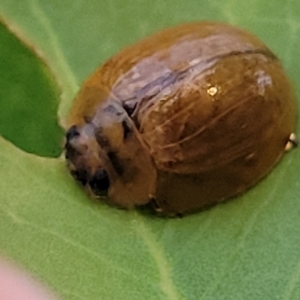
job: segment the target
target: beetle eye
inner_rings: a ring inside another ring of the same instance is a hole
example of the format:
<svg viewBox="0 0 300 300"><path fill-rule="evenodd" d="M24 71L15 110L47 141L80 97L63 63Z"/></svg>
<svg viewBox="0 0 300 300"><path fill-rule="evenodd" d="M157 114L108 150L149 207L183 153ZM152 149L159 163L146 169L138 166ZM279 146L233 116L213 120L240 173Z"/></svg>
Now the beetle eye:
<svg viewBox="0 0 300 300"><path fill-rule="evenodd" d="M92 178L89 182L89 184L93 192L97 195L101 196L106 194L108 189L110 185L110 183L107 172L102 168L98 169Z"/></svg>

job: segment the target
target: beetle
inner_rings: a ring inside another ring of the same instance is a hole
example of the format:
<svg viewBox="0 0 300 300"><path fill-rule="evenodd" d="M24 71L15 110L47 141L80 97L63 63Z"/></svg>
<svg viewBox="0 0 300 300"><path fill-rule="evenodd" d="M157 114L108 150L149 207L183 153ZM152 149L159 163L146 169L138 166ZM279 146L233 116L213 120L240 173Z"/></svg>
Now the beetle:
<svg viewBox="0 0 300 300"><path fill-rule="evenodd" d="M146 38L126 48L111 58L101 66L85 81L74 102L67 121L69 129L66 134L65 152L71 174L86 187L93 196L103 198L110 203L126 209L151 204L157 212L163 215L179 215L193 212L212 205L239 194L255 184L269 172L290 146L296 144L294 131L296 118L295 93L278 58L265 44L252 34L227 24L212 22L197 22L170 28Z"/></svg>

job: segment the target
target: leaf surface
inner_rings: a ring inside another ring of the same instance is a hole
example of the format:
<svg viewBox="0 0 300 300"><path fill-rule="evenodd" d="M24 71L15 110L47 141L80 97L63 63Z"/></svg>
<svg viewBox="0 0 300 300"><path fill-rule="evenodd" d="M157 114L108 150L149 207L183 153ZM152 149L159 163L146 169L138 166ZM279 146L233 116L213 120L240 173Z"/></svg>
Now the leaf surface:
<svg viewBox="0 0 300 300"><path fill-rule="evenodd" d="M74 97L84 79L102 62L123 47L146 35L168 26L188 21L210 19L228 22L252 31L267 43L281 59L299 94L297 82L300 72L298 57L300 25L300 2L296 0L285 1L230 1L154 0L149 2L133 0L123 1L39 0L0 0L0 17L3 24L0 29L0 134L0 253L15 261L48 285L63 299L221 299L300 299L300 185L299 181L300 153L297 149L287 154L266 179L240 197L206 211L179 219L166 219L150 216L137 211L124 211L90 200L67 172L63 158L57 158L62 148L63 135L57 120L62 124Z"/></svg>

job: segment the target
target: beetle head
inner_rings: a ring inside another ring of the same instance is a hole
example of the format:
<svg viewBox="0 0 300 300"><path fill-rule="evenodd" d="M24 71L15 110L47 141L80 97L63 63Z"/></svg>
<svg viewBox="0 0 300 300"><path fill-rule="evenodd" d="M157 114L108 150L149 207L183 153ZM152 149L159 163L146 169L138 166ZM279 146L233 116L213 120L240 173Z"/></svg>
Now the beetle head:
<svg viewBox="0 0 300 300"><path fill-rule="evenodd" d="M96 196L108 195L111 202L117 205L125 207L130 207L147 203L155 191L156 179L156 171L149 152L132 120L128 116L126 112L118 102L112 101L108 101L100 105L92 119L80 126L74 125L67 131L65 148L68 165L72 175L85 186Z"/></svg>

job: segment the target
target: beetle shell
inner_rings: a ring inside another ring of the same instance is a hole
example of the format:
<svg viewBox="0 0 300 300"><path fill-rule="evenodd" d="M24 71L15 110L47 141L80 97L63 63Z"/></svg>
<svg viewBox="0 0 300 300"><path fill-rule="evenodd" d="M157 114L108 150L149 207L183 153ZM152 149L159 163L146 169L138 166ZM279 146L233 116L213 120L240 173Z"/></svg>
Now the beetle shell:
<svg viewBox="0 0 300 300"><path fill-rule="evenodd" d="M295 127L295 98L293 90L278 59L259 39L244 31L226 24L207 22L200 22L171 28L149 37L123 50L104 63L84 84L75 100L69 116L66 146L66 155L71 173L97 197L107 193L110 203L127 208L152 203L157 212L166 215L183 214L195 211L241 193L264 177L280 159Z"/></svg>

